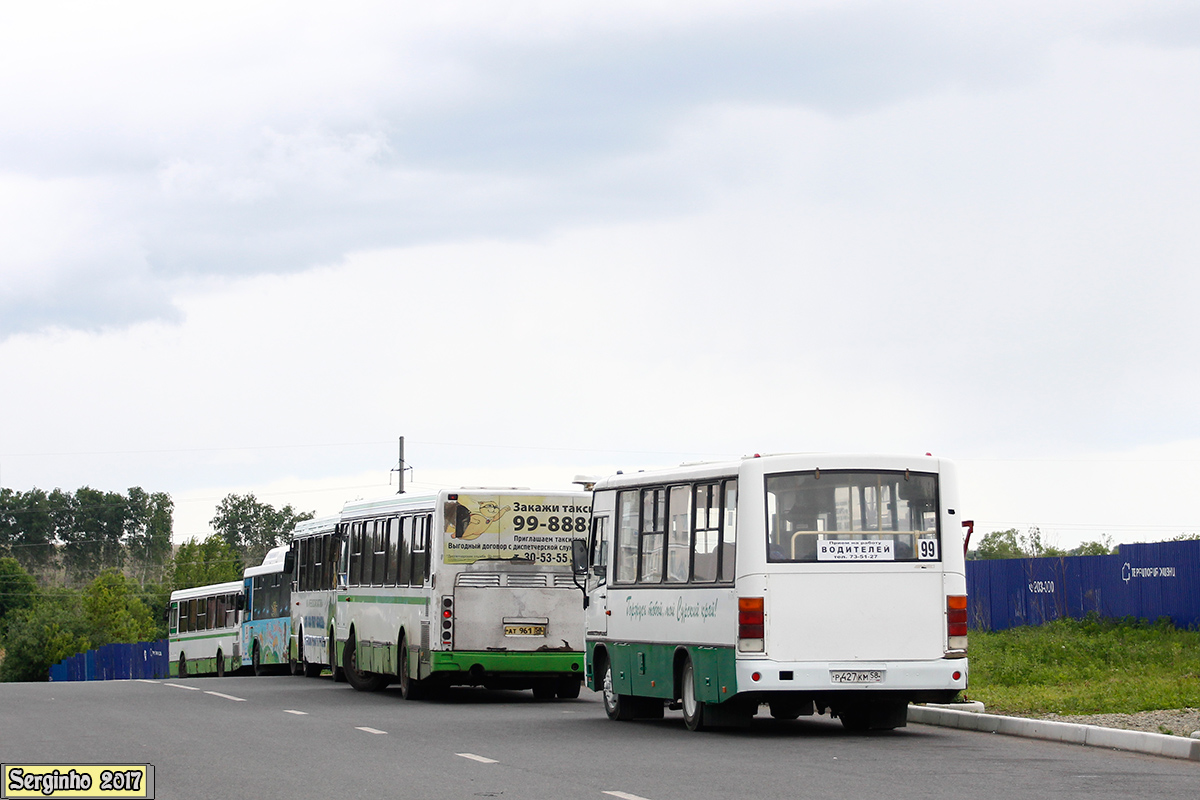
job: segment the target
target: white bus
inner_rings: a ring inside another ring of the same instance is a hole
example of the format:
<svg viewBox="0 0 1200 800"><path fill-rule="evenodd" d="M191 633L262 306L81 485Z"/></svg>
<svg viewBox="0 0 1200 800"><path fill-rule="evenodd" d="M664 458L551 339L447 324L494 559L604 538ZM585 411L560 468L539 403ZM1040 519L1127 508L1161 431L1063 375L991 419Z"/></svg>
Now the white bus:
<svg viewBox="0 0 1200 800"><path fill-rule="evenodd" d="M244 591L247 599L243 622L242 640L245 651L249 651L253 674L258 675L280 670L282 665L290 665L289 648L292 617L290 600L294 559L288 545L272 548L265 556L261 565L246 568L244 572Z"/></svg>
<svg viewBox="0 0 1200 800"><path fill-rule="evenodd" d="M332 625L334 604L336 596L338 564L342 549L336 530L340 518L336 515L299 523L293 531L291 545L295 563L291 595L291 639L289 651L289 661L293 674L302 674L308 677L317 677L330 664L327 632Z"/></svg>
<svg viewBox="0 0 1200 800"><path fill-rule="evenodd" d="M764 703L776 719L830 712L851 730L903 727L908 703L948 701L967 686L966 580L954 467L949 461L928 457L777 455L610 477L596 483L590 543L575 561L587 559L587 676L590 689L602 692L606 713L613 719L662 716L665 706L682 710L687 728L745 725Z"/></svg>
<svg viewBox="0 0 1200 800"><path fill-rule="evenodd" d="M424 689L458 684L533 690L537 698L578 697L584 672L583 600L571 568L572 541L586 537L591 496L583 492L545 492L511 489L460 489L421 495L407 493L379 501L353 502L345 506L337 529L345 547L338 571L338 590L328 637L331 667L342 668L348 681L358 690L376 690L397 681L404 698L416 698Z"/></svg>
<svg viewBox="0 0 1200 800"><path fill-rule="evenodd" d="M173 591L170 598L169 619L169 641L170 675L180 677L203 674L215 674L223 677L227 671L235 671L242 666L241 612L244 607L244 581L232 581L224 583Z"/></svg>

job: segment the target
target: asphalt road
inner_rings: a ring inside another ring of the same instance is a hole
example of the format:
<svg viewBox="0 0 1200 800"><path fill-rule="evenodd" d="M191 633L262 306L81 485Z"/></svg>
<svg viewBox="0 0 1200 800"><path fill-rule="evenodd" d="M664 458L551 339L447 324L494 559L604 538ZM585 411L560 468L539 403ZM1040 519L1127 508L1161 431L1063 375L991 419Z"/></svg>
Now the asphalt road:
<svg viewBox="0 0 1200 800"><path fill-rule="evenodd" d="M918 725L892 732L852 735L825 717L778 723L766 716L744 731L695 733L685 730L680 712L667 712L665 720L615 723L606 718L597 697L585 689L579 700L538 702L528 693L457 689L436 700L405 702L396 689L365 695L328 678L236 677L181 680L0 685L0 760L4 763L153 763L157 797L172 800L228 798L474 798L705 800L712 798L885 798L897 800L1036 798L1187 798L1200 796L1200 763Z"/></svg>

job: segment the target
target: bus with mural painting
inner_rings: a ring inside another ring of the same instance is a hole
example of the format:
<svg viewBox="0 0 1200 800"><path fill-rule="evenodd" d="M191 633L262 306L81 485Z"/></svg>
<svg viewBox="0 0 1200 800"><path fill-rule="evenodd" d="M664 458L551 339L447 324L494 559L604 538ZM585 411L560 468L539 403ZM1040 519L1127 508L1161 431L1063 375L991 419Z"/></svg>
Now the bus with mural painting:
<svg viewBox="0 0 1200 800"><path fill-rule="evenodd" d="M175 678L209 674L214 674L220 677L242 668L242 630L241 617L245 601L244 585L241 580L172 591L168 611L168 628L169 674Z"/></svg>
<svg viewBox="0 0 1200 800"><path fill-rule="evenodd" d="M780 720L828 712L850 730L887 729L904 726L909 702L947 702L967 686L966 579L955 471L951 461L931 457L805 454L761 456L607 477L596 484L589 542L575 553L574 566L586 574L587 682L602 695L607 716L616 720L661 717L666 709L681 710L688 729L747 725L762 708Z"/></svg>
<svg viewBox="0 0 1200 800"><path fill-rule="evenodd" d="M289 665L289 647L291 627L291 573L294 568L290 545L282 545L269 550L260 565L245 568L244 576L245 612L243 616L242 635L243 651L248 653L248 662L255 675L284 671Z"/></svg>
<svg viewBox="0 0 1200 800"><path fill-rule="evenodd" d="M406 700L418 697L425 691L452 685L476 685L499 689L530 689L540 699L578 697L584 672L583 597L570 563L574 540L586 537L591 504L589 492L466 488L422 494L400 494L382 500L350 502L342 510L335 534L342 547L336 565L336 590L327 615L328 664L357 689L372 692L395 682Z"/></svg>
<svg viewBox="0 0 1200 800"><path fill-rule="evenodd" d="M292 576L291 599L291 639L289 649L289 661L292 673L316 678L330 665L327 633L332 623L332 609L336 597L338 566L342 545L337 529L340 517L334 515L298 523L292 533L291 548L295 565Z"/></svg>

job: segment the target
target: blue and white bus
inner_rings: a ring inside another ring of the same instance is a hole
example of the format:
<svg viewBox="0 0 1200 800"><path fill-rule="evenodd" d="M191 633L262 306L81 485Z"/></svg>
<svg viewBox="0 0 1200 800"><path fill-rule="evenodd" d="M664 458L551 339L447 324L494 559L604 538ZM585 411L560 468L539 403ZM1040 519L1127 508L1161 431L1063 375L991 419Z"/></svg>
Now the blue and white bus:
<svg viewBox="0 0 1200 800"><path fill-rule="evenodd" d="M289 545L272 548L266 555L261 565L247 568L244 572L245 613L242 628L243 651L246 655L255 675L261 675L269 671L282 671L289 663L289 645L291 638L291 617L292 559Z"/></svg>

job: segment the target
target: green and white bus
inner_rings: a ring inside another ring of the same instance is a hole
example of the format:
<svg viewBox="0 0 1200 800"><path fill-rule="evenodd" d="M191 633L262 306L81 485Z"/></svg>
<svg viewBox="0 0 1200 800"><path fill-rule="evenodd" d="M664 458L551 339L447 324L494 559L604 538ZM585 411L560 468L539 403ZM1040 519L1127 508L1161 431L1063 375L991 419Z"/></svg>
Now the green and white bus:
<svg viewBox="0 0 1200 800"><path fill-rule="evenodd" d="M586 538L592 496L584 492L547 492L517 489L460 489L427 494L405 494L378 501L351 502L344 507L336 531L343 545L328 636L330 664L357 689L371 691L397 681L404 698L415 698L425 689L455 684L531 690L540 698L578 697L584 671L583 600L571 566L572 541Z"/></svg>
<svg viewBox="0 0 1200 800"><path fill-rule="evenodd" d="M291 545L294 561L290 599L291 633L288 658L292 673L316 678L330 664L328 632L332 625L342 544L337 532L339 517L335 515L299 523L293 531Z"/></svg>
<svg viewBox="0 0 1200 800"><path fill-rule="evenodd" d="M245 605L244 584L239 580L229 582L174 591L171 595L168 615L170 674L177 677L205 674L225 675L227 671L237 671L242 665L242 632L241 618Z"/></svg>
<svg viewBox="0 0 1200 800"><path fill-rule="evenodd" d="M587 558L587 678L590 689L603 692L606 713L613 719L662 716L665 707L682 710L687 728L745 725L766 704L775 718L789 719L829 711L851 730L896 728L905 725L908 702L947 702L967 686L966 583L955 475L952 463L937 458L839 455L776 455L614 476L596 483L589 549L575 558Z"/></svg>

